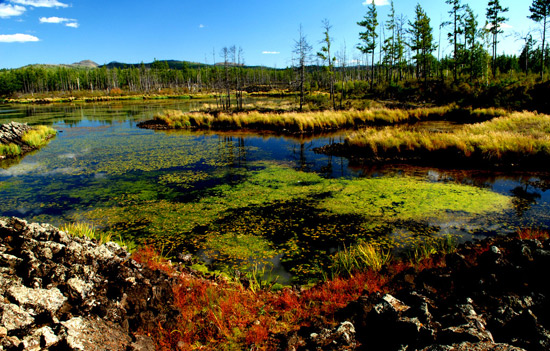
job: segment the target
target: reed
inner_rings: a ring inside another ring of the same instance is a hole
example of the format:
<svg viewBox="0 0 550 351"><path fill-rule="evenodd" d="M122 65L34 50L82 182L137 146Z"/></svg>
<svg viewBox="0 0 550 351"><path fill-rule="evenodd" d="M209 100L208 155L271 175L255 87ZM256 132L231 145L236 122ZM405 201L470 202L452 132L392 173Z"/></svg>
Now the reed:
<svg viewBox="0 0 550 351"><path fill-rule="evenodd" d="M417 240L405 249L405 255L413 266L420 263L424 260L432 257L437 254L446 255L455 252L458 246L458 242L456 238L450 235L445 235L441 237L428 237L421 240Z"/></svg>

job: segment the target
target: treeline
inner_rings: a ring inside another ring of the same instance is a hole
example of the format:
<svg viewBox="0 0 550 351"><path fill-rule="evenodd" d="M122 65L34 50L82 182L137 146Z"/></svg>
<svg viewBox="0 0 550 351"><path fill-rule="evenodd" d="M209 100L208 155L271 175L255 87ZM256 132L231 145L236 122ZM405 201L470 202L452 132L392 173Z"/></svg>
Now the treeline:
<svg viewBox="0 0 550 351"><path fill-rule="evenodd" d="M411 19L397 13L392 0L388 17L384 20L379 19L374 0L368 7L363 20L358 22L359 40L355 53L350 56L345 47L339 51L335 50L329 20L323 20L319 36L322 47L315 55L300 27L300 36L295 42L293 67L282 69L245 66L243 49L233 46L223 48L220 53L221 63L212 65L172 61L156 61L149 65L111 65L94 69L59 67L31 66L19 69L0 71L0 94L5 96L83 91L99 91L109 94L136 93L201 93L216 94L221 108L242 107L243 92L286 90L299 92L301 107L309 91L325 91L331 96L325 100L310 95L309 99L325 107L343 108L347 99L368 97L441 102L451 97L455 101L474 104L489 103L516 108L538 108L534 100L547 89L547 74L550 70L549 49L546 45L547 18L550 11L550 0L534 0L530 6L530 19L541 26L541 41L536 41L532 32L521 36L524 45L520 55L497 54L508 9L500 5L500 0L489 0L484 19L480 20L469 5L460 0L442 0L447 4L450 20L439 24L440 29L447 28L447 38L434 38L431 20L419 3ZM453 50L449 56L440 57L442 40L447 40Z"/></svg>

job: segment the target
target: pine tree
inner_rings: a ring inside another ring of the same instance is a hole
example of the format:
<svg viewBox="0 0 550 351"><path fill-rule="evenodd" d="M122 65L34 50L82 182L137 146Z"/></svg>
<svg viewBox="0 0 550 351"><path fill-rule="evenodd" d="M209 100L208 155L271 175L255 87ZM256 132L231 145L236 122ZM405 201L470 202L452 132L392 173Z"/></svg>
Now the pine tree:
<svg viewBox="0 0 550 351"><path fill-rule="evenodd" d="M548 21L548 17L550 14L550 0L533 0L533 2L529 9L532 15L528 17L537 22L542 22L543 29L542 34L542 46L541 67L541 79L544 79L545 54L546 29Z"/></svg>
<svg viewBox="0 0 550 351"><path fill-rule="evenodd" d="M393 68L395 64L397 55L396 34L397 25L394 4L393 0L392 0L390 4L391 5L389 14L388 15L388 19L385 27L388 32L388 37L384 39L384 44L383 48L384 52L385 62L389 67L388 72L388 81L392 82L393 78Z"/></svg>
<svg viewBox="0 0 550 351"><path fill-rule="evenodd" d="M445 23L445 25L452 25L452 32L448 33L448 35L450 42L453 46L453 75L455 81L457 78L457 73L459 61L459 55L462 45L458 42L459 35L463 33L463 22L462 24L463 16L462 12L464 7L459 0L445 0L446 4L451 5L451 10L448 11L451 16L451 21Z"/></svg>
<svg viewBox="0 0 550 351"><path fill-rule="evenodd" d="M488 28L489 32L492 36L492 64L493 74L497 73L496 72L496 62L498 38L498 34L502 34L503 32L501 28L502 24L507 21L507 18L503 17L502 18L502 14L508 11L508 8L503 8L500 4L500 0L489 0L488 6L486 14L488 24Z"/></svg>
<svg viewBox="0 0 550 351"><path fill-rule="evenodd" d="M324 45L321 49L316 55L324 61L328 62L328 72L330 83L330 99L332 102L332 109L335 109L335 105L334 82L334 74L333 69L336 58L331 55L331 49L332 39L330 36L330 31L331 27L332 27L327 19L323 20L324 36L323 40L321 41Z"/></svg>
<svg viewBox="0 0 550 351"><path fill-rule="evenodd" d="M416 52L414 58L416 62L417 79L423 76L426 81L429 74L429 62L432 57L432 53L436 48L433 42L433 30L430 24L430 20L429 18L422 8L420 4L417 4L415 10L415 18L414 22L409 22L410 27L409 31L412 40L409 45L411 49Z"/></svg>
<svg viewBox="0 0 550 351"><path fill-rule="evenodd" d="M371 54L372 57L371 62L371 90L373 89L374 79L374 65L375 51L377 46L376 41L378 37L376 30L378 25L377 14L376 6L374 0L372 0L371 4L368 9L363 21L357 22L358 25L365 28L365 31L359 33L360 37L364 44L365 45L358 45L357 47L362 53L367 54Z"/></svg>

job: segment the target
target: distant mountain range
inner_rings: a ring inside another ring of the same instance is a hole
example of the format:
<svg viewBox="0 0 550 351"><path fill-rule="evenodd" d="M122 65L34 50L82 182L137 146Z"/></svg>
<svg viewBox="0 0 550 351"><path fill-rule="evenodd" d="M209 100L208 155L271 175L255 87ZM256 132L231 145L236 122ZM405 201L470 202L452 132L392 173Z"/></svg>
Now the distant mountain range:
<svg viewBox="0 0 550 351"><path fill-rule="evenodd" d="M146 63L123 63L114 61L104 65L100 65L93 61L89 60L85 60L71 64L36 64L28 65L21 68L30 67L39 67L52 68L56 67L79 68L98 68L105 67L110 69L115 68L125 68L134 67L138 68L143 65L148 68L152 67L154 62ZM156 63L166 63L170 69L182 69L186 63L189 69L194 69L206 66L213 66L209 64L205 64L194 62L187 61L169 60L160 60ZM242 67L255 68L260 68L260 66L244 66ZM225 63L215 63L215 66L223 66ZM235 64L229 64L232 65L237 65Z"/></svg>

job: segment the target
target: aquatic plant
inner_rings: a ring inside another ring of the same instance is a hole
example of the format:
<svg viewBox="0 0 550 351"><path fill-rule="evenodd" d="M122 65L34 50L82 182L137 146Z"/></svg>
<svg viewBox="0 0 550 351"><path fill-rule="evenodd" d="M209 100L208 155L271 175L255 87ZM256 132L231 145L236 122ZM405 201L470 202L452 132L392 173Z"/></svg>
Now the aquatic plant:
<svg viewBox="0 0 550 351"><path fill-rule="evenodd" d="M457 238L450 235L445 235L440 237L429 237L419 238L415 240L405 248L405 257L414 265L419 263L424 260L429 258L434 255L444 255L455 252L458 246Z"/></svg>
<svg viewBox="0 0 550 351"><path fill-rule="evenodd" d="M358 242L360 243L347 247L333 255L331 261L330 269L332 277L345 276L353 276L355 273L362 272L369 270L378 271L393 258L389 248L384 248L374 243Z"/></svg>

